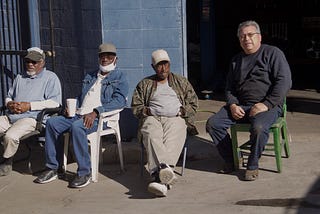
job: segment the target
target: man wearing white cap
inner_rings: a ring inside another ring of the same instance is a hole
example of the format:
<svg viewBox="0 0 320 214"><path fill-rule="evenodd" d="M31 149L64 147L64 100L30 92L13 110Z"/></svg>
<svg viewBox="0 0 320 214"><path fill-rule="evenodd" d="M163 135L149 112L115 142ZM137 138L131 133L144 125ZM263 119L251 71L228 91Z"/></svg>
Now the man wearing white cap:
<svg viewBox="0 0 320 214"><path fill-rule="evenodd" d="M125 73L116 68L117 57L116 48L112 43L104 43L99 46L98 57L98 68L87 74L83 81L81 94L77 99L78 108L75 116L68 117L67 110L65 115L48 119L46 130L46 142L45 146L46 156L46 165L47 169L34 181L37 183L44 184L52 181L58 178L58 170L62 163L62 149L63 143L61 140L62 135L69 130L75 157L78 167L76 176L69 184L69 188L81 188L87 186L91 181L91 162L88 147L87 135L97 130L98 124L99 114L105 112L125 107L128 93L128 84Z"/></svg>
<svg viewBox="0 0 320 214"><path fill-rule="evenodd" d="M0 165L0 176L5 176L11 173L12 167L12 160L14 155L17 151L19 144L19 139L23 136L35 130L36 126L36 120L37 116L42 109L58 107L61 103L62 95L60 82L56 74L50 71L45 68L45 53L38 47L28 48L28 52L24 59L26 69L25 73L18 74L13 83L12 87L9 90L5 102L8 111L5 116L0 116L0 133L4 133L3 141L4 149L4 163Z"/></svg>
<svg viewBox="0 0 320 214"><path fill-rule="evenodd" d="M168 190L177 178L174 173L173 168L176 164L186 140L187 130L189 135L194 135L198 133L194 124L194 118L198 104L198 98L192 86L186 78L170 71L170 59L167 52L162 49L152 52L152 67L156 74L145 78L138 83L134 92L131 105L135 116L139 119L139 131L138 136L139 140L143 142L147 152L148 165L147 168L150 174L156 180L148 185L148 190L158 196L166 196Z"/></svg>

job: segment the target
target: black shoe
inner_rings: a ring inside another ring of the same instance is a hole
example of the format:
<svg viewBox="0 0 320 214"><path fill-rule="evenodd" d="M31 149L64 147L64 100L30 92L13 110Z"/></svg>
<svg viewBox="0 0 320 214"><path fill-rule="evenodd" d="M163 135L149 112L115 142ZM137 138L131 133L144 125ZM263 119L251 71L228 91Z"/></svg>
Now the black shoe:
<svg viewBox="0 0 320 214"><path fill-rule="evenodd" d="M91 180L91 172L90 174L82 176L78 176L78 174L70 184L69 187L72 188L81 188L86 186L90 184Z"/></svg>
<svg viewBox="0 0 320 214"><path fill-rule="evenodd" d="M229 174L235 171L235 168L233 163L225 163L223 169L219 170L219 173L224 174Z"/></svg>
<svg viewBox="0 0 320 214"><path fill-rule="evenodd" d="M43 184L48 183L58 178L58 175L57 170L51 169L47 169L47 170L43 172L39 177L38 175L38 178L33 181L36 183Z"/></svg>

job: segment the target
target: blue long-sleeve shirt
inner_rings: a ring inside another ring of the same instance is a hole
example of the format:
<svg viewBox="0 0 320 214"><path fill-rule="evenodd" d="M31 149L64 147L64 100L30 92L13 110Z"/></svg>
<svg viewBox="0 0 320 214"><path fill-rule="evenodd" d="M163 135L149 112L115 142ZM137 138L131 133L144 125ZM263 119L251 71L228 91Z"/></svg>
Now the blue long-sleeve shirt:
<svg viewBox="0 0 320 214"><path fill-rule="evenodd" d="M40 102L45 103L35 110L31 109L32 110L19 114L14 114L10 112L7 113L11 123L13 123L20 119L25 118L32 118L36 119L38 114L41 109L48 107L56 107L62 104L62 93L60 81L56 74L44 68L40 73L32 77L26 74L19 74L15 79L12 86L9 90L6 98L18 102L27 102L34 103L38 103L38 107ZM52 102L57 104L54 106L46 106L46 103L44 102L49 100L54 101Z"/></svg>

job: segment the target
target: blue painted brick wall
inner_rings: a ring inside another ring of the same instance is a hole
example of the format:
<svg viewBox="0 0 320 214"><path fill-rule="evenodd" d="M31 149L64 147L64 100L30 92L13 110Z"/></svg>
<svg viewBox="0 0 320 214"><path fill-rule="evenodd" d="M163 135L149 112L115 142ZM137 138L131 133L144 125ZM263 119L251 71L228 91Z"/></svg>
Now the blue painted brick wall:
<svg viewBox="0 0 320 214"><path fill-rule="evenodd" d="M103 42L112 42L117 46L119 59L118 63L118 67L127 73L130 87L129 92L129 106L130 104L133 91L137 83L145 77L154 73L151 67L151 52L162 47L167 50L171 59L171 71L184 75L186 69L183 63L183 40L182 4L183 0L101 0L102 36Z"/></svg>
<svg viewBox="0 0 320 214"><path fill-rule="evenodd" d="M170 56L172 63L171 67L173 72L186 75L186 67L184 64L183 20L182 9L184 0L84 0L79 2L67 0L53 0L54 24L54 39L56 54L56 72L62 81L64 93L64 97L75 97L80 91L81 83L84 73L97 67L97 47L102 42L112 42L117 46L118 52L118 67L123 70L127 74L129 82L129 106L131 103L131 99L133 91L137 83L145 77L154 73L151 67L151 52L162 47L167 50ZM47 1L40 0L41 16L41 40L42 47L46 50L50 50L49 18ZM50 61L48 61L48 66L50 69Z"/></svg>

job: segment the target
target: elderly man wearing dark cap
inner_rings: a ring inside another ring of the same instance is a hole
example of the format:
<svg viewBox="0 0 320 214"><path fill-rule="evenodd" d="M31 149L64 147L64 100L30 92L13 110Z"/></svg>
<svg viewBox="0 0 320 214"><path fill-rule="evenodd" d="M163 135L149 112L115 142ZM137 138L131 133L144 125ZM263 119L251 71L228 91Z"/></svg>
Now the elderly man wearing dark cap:
<svg viewBox="0 0 320 214"><path fill-rule="evenodd" d="M139 119L139 131L138 135L139 141L142 141L147 151L148 164L147 168L150 174L155 180L148 185L148 190L158 196L166 196L167 191L177 178L174 173L173 168L176 164L186 140L187 130L189 135L194 135L198 133L194 124L194 118L198 104L198 98L192 86L186 78L170 71L170 58L165 50L161 49L152 52L152 67L156 74L145 78L138 83L134 92L131 105L135 116Z"/></svg>
<svg viewBox="0 0 320 214"><path fill-rule="evenodd" d="M8 111L5 116L0 116L0 133L4 134L3 140L4 150L4 163L0 165L0 176L7 176L12 170L12 160L14 155L17 151L19 144L19 139L23 136L35 130L36 126L36 120L37 116L42 109L58 107L61 103L62 95L60 82L56 74L50 71L45 68L45 55L44 51L37 47L28 48L28 52L24 59L26 69L25 73L19 74L17 75L11 88L9 90L5 102Z"/></svg>
<svg viewBox="0 0 320 214"><path fill-rule="evenodd" d="M62 163L63 142L61 141L61 137L64 132L69 131L72 143L76 161L78 165L77 173L72 182L70 182L69 187L74 188L79 188L87 186L91 180L91 165L90 156L88 150L88 144L87 135L97 130L99 115L101 113L125 107L128 93L128 83L125 74L116 68L117 57L116 48L112 43L106 43L99 46L98 56L99 68L87 74L83 80L82 91L81 95L77 99L77 110L75 116L68 117L67 113L63 116L58 116L47 120L45 149L46 153L46 165L47 169L34 181L42 184L50 182L58 178L57 172Z"/></svg>

